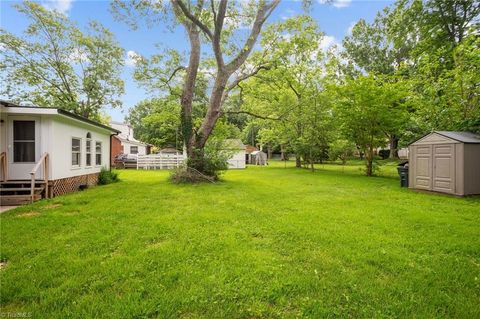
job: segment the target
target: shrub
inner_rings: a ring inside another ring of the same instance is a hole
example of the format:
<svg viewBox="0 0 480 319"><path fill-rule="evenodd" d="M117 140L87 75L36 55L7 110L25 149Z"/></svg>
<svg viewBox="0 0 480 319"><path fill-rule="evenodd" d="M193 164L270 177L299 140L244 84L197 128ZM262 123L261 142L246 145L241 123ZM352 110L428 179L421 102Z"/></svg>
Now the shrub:
<svg viewBox="0 0 480 319"><path fill-rule="evenodd" d="M104 185L116 182L119 180L118 177L118 173L102 168L100 174L99 172L98 183L100 185Z"/></svg>

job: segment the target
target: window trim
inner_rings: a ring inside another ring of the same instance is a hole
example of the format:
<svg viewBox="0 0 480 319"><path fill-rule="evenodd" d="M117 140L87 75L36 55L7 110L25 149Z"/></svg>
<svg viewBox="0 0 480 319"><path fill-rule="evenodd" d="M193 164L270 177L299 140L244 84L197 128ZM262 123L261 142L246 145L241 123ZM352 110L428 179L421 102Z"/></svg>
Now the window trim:
<svg viewBox="0 0 480 319"><path fill-rule="evenodd" d="M85 143L85 166L86 168L90 168L93 166L92 163L92 141L91 136L89 139L89 135L87 132L87 137ZM87 155L90 155L90 163L87 163ZM88 150L87 145L89 142L90 144L90 150Z"/></svg>
<svg viewBox="0 0 480 319"><path fill-rule="evenodd" d="M72 135L70 139L71 143L71 149L70 151L71 155L71 159L70 163L71 165L71 169L80 169L82 166L82 141L83 139L79 137L73 136ZM73 162L73 153L74 155L73 146L73 141L74 139L79 140L79 152L78 150L79 158L78 165L74 165Z"/></svg>
<svg viewBox="0 0 480 319"><path fill-rule="evenodd" d="M130 145L130 154L137 154L139 153L139 149L137 145ZM132 147L135 147L136 148L136 152L134 153L132 151Z"/></svg>
<svg viewBox="0 0 480 319"><path fill-rule="evenodd" d="M37 120L32 119L13 119L11 123L12 123L12 140L11 138L12 146L12 163L15 164L32 164L36 163L37 153ZM17 142L28 143L33 143L34 147L34 161L15 161L15 143ZM15 140L15 122L33 122L34 124L34 139L32 140Z"/></svg>
<svg viewBox="0 0 480 319"><path fill-rule="evenodd" d="M103 156L102 141L95 141L95 167L101 167L102 165L103 160ZM97 143L101 144L100 145L100 153L97 153ZM97 164L97 155L100 154L100 164Z"/></svg>

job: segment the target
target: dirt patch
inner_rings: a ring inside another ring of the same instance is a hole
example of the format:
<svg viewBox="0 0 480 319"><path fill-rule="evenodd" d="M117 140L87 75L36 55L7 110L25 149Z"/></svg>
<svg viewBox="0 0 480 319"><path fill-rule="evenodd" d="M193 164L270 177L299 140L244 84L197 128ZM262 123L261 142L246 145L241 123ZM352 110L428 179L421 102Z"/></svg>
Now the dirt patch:
<svg viewBox="0 0 480 319"><path fill-rule="evenodd" d="M147 246L146 248L149 249L157 249L165 245L170 241L168 240L157 240L159 241L150 242Z"/></svg>
<svg viewBox="0 0 480 319"><path fill-rule="evenodd" d="M63 215L68 216L72 216L77 215L81 212L78 210L69 210L71 211L64 212Z"/></svg>
<svg viewBox="0 0 480 319"><path fill-rule="evenodd" d="M57 208L62 206L62 204L48 204L50 205L46 205L41 208L43 209L52 209Z"/></svg>
<svg viewBox="0 0 480 319"><path fill-rule="evenodd" d="M32 217L39 216L40 214L39 212L35 211L29 211L27 212L19 213L15 216L20 217Z"/></svg>

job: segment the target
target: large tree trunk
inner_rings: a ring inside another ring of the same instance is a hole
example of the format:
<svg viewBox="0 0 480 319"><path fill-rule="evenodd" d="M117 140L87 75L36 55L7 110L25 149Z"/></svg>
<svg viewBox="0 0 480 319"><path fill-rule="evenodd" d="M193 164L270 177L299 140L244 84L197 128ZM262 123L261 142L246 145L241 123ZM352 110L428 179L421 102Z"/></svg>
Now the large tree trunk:
<svg viewBox="0 0 480 319"><path fill-rule="evenodd" d="M391 135L389 138L390 151L389 158L392 159L397 159L399 158L398 153L398 144L399 140L396 135Z"/></svg>
<svg viewBox="0 0 480 319"><path fill-rule="evenodd" d="M218 70L217 76L215 80L214 86L212 90L209 102L209 106L206 115L198 132L196 144L195 147L203 149L217 121L221 114L221 108L226 87L226 85L231 74L228 73L221 70Z"/></svg>
<svg viewBox="0 0 480 319"><path fill-rule="evenodd" d="M196 157L194 149L195 145L195 137L193 129L193 121L192 116L193 104L193 100L196 82L200 60L201 48L198 28L192 25L186 27L190 42L190 56L181 98L181 120L183 137L186 148L188 158Z"/></svg>

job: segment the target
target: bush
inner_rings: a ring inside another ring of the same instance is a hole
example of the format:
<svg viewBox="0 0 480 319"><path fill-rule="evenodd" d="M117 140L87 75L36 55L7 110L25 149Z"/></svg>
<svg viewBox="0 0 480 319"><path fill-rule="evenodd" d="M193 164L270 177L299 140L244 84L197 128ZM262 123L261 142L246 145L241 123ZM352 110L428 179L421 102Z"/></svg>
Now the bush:
<svg viewBox="0 0 480 319"><path fill-rule="evenodd" d="M102 168L100 174L99 172L98 180L98 184L100 185L104 185L116 182L119 180L118 177L118 173Z"/></svg>

